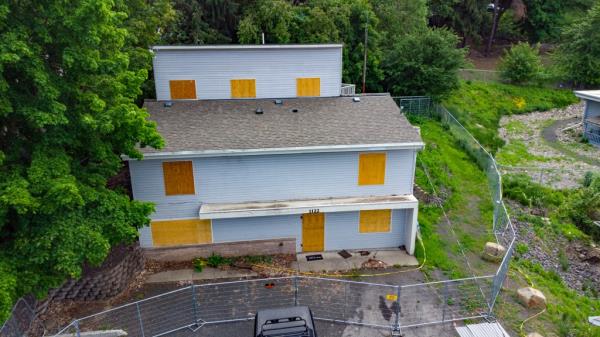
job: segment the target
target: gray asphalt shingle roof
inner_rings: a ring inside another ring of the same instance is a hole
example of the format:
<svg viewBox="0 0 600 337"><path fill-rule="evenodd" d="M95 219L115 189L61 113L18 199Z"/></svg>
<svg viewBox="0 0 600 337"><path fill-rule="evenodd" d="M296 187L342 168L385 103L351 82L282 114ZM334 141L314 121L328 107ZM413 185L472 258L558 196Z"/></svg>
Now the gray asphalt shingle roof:
<svg viewBox="0 0 600 337"><path fill-rule="evenodd" d="M157 122L158 130L165 140L166 146L160 150L145 148L141 152L148 153L189 151L248 149L265 149L320 146L402 143L422 142L417 129L410 125L393 100L389 95L360 96L361 102L353 102L352 97L327 97L283 99L283 105L275 105L273 99L175 101L171 107L165 107L164 102L150 101L144 103L150 114L150 119ZM263 109L263 114L256 114L255 110L259 107Z"/></svg>

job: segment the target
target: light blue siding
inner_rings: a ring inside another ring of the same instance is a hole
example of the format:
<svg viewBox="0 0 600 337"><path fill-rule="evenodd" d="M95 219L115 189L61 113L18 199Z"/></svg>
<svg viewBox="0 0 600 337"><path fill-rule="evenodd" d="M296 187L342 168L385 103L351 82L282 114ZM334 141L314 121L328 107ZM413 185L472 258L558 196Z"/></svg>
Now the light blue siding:
<svg viewBox="0 0 600 337"><path fill-rule="evenodd" d="M600 116L600 102L590 101L592 100L587 100L586 103L584 116L585 118L594 117Z"/></svg>
<svg viewBox="0 0 600 337"><path fill-rule="evenodd" d="M412 210L393 210L392 215L392 223L390 232L384 233L359 233L359 212L325 213L325 250L376 248L394 248L405 244L405 231L410 225L409 221ZM212 220L213 239L215 243L225 242L268 239L291 238L296 238L296 246L298 252L302 251L302 222L301 215L287 215L283 216L273 216L246 218L218 219Z"/></svg>
<svg viewBox="0 0 600 337"><path fill-rule="evenodd" d="M406 223L408 219L407 214L413 210L393 210L391 229L389 233L359 233L359 212L351 212L329 213L325 213L325 244L326 250L356 249L371 248L391 248L398 247L405 244L405 228L411 225Z"/></svg>
<svg viewBox="0 0 600 337"><path fill-rule="evenodd" d="M342 52L340 46L327 48L263 49L219 50L156 50L153 63L157 100L170 100L169 80L183 79L196 81L196 91L198 99L231 99L230 79L256 79L256 98L277 98L296 97L296 78L303 77L320 77L321 96L340 96L342 72Z"/></svg>
<svg viewBox="0 0 600 337"><path fill-rule="evenodd" d="M253 240L288 238L296 238L296 243L297 251L301 251L302 223L301 215L287 215L283 216L270 216L247 218L221 219L216 219L212 220L213 238L214 243Z"/></svg>
<svg viewBox="0 0 600 337"><path fill-rule="evenodd" d="M129 161L134 199L156 202L156 209L152 219L171 219L197 217L200 205L204 203L221 203L338 197L412 194L415 157L415 150L396 150L387 152L385 185L359 186L357 182L358 176L358 152L242 156L199 158L193 159L195 186L196 195L166 196L165 193L161 160Z"/></svg>

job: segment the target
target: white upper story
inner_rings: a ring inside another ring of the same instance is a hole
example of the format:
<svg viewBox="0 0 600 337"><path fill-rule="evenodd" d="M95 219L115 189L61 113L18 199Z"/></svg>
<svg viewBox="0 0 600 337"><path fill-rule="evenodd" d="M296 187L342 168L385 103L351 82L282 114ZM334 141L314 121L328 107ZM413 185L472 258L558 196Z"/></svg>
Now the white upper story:
<svg viewBox="0 0 600 337"><path fill-rule="evenodd" d="M156 46L152 48L154 55L153 62L157 101L184 100L276 98L311 97L332 97L339 96L342 85L342 44L320 44L318 45L227 45L171 46Z"/></svg>

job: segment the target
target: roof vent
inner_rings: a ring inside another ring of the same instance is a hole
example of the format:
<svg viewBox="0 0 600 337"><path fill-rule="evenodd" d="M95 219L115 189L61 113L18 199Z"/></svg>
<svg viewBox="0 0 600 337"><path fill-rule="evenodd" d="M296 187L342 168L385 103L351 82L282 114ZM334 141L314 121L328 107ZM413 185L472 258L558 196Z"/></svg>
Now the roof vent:
<svg viewBox="0 0 600 337"><path fill-rule="evenodd" d="M274 104L278 105L282 105L283 104L283 100L281 99L275 99L274 102Z"/></svg>
<svg viewBox="0 0 600 337"><path fill-rule="evenodd" d="M360 100L361 102L360 97L353 97L353 102L360 102Z"/></svg>
<svg viewBox="0 0 600 337"><path fill-rule="evenodd" d="M167 101L163 103L164 107L169 108L173 106L173 102L171 101Z"/></svg>
<svg viewBox="0 0 600 337"><path fill-rule="evenodd" d="M257 109L256 107L255 113L258 114L263 114L263 109L259 107Z"/></svg>
<svg viewBox="0 0 600 337"><path fill-rule="evenodd" d="M293 113L297 113L299 110L295 108L291 110Z"/></svg>

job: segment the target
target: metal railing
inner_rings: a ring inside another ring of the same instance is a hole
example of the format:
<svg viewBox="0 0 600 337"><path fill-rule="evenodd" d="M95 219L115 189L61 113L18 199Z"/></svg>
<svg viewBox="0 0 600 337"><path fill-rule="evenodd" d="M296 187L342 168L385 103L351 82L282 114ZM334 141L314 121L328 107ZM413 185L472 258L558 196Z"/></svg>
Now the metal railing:
<svg viewBox="0 0 600 337"><path fill-rule="evenodd" d="M428 115L432 111L433 103L432 98L425 96L400 96L396 97L393 97L397 104L400 108L403 113L409 113L423 115Z"/></svg>
<svg viewBox="0 0 600 337"><path fill-rule="evenodd" d="M340 95L343 96L351 96L355 95L355 85L353 84L348 84L342 83L341 88Z"/></svg>
<svg viewBox="0 0 600 337"><path fill-rule="evenodd" d="M183 336L222 335L229 324L252 321L257 311L263 309L304 305L310 307L316 320L365 326L400 331L405 328L444 323L460 320L482 318L487 316L489 309L489 299L482 297L480 290L481 282L491 288L493 276L398 286L392 285L313 277L292 276L287 277L193 285L75 320L54 336L79 336L88 331L123 330L129 336L155 337L169 335Z"/></svg>

